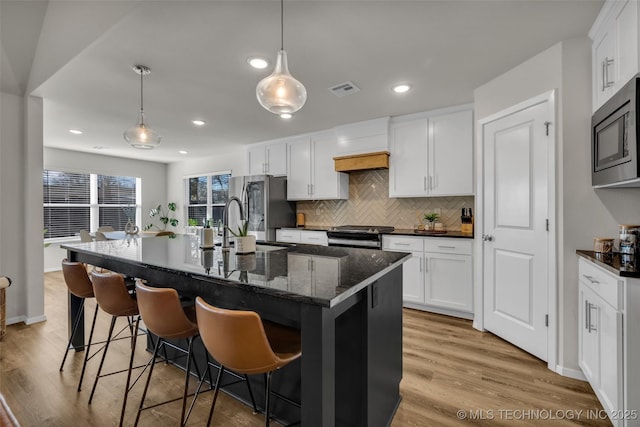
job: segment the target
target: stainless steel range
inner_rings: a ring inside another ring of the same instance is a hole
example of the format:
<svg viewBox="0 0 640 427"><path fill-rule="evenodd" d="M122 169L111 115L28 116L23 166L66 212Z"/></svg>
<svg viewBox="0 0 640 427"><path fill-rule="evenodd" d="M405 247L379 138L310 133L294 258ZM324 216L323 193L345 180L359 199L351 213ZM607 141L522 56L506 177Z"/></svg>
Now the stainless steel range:
<svg viewBox="0 0 640 427"><path fill-rule="evenodd" d="M374 226L352 225L345 225L331 228L327 233L329 246L335 246L363 248L371 248L380 249L382 246L382 234L394 232L394 227L390 226Z"/></svg>

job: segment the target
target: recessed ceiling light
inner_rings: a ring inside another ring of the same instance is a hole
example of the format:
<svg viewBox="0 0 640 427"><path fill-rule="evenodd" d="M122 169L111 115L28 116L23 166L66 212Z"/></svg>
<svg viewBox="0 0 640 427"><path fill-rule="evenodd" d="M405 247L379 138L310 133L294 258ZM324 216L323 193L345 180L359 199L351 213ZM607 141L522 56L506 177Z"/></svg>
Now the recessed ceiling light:
<svg viewBox="0 0 640 427"><path fill-rule="evenodd" d="M202 126L206 124L206 122L202 120L192 120L192 123L197 126Z"/></svg>
<svg viewBox="0 0 640 427"><path fill-rule="evenodd" d="M267 68L269 64L268 61L262 58L255 57L253 58L249 58L247 61L251 67L258 69L263 69Z"/></svg>
<svg viewBox="0 0 640 427"><path fill-rule="evenodd" d="M81 130L74 129L70 129L69 132L73 134L79 135L83 133Z"/></svg>
<svg viewBox="0 0 640 427"><path fill-rule="evenodd" d="M399 84L395 86L391 89L396 93L404 93L408 92L411 88L411 85L407 84Z"/></svg>
<svg viewBox="0 0 640 427"><path fill-rule="evenodd" d="M280 116L282 119L291 119L293 116L293 114L289 113L284 113L280 114Z"/></svg>
<svg viewBox="0 0 640 427"><path fill-rule="evenodd" d="M185 154L189 153L188 152L184 150L179 150L179 153L184 155Z"/></svg>

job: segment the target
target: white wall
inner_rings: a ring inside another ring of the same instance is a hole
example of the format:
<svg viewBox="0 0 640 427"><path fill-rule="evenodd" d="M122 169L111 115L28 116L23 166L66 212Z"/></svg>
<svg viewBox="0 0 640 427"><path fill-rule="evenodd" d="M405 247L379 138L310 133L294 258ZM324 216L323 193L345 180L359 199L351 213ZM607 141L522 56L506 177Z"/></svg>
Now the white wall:
<svg viewBox="0 0 640 427"><path fill-rule="evenodd" d="M180 221L178 229L182 231L182 227L186 226L185 192L184 183L184 178L188 176L199 175L203 175L214 172L227 171L231 171L233 176L241 176L246 174L246 150L242 145L233 150L226 150L225 153L216 154L205 158L192 159L169 164L167 170L167 202L177 202L177 217Z"/></svg>
<svg viewBox="0 0 640 427"><path fill-rule="evenodd" d="M594 237L606 236L616 237L618 223L640 223L640 189L608 190L594 190L591 186L590 161L591 77L591 43L588 37L568 40L555 45L511 70L475 90L475 105L476 119L481 119L527 99L553 89L558 89L556 135L557 230L558 278L558 362L560 371L578 371L578 282L576 249L592 249Z"/></svg>
<svg viewBox="0 0 640 427"><path fill-rule="evenodd" d="M126 176L133 176L141 178L142 184L142 224L137 224L141 228L149 222L148 213L150 209L166 202L167 186L167 165L163 163L148 162L81 152L56 149L44 148L44 169L83 173L93 173ZM45 255L44 262L44 271L52 271L61 269L60 261L66 255L65 251L60 249L58 244L53 244L44 250Z"/></svg>
<svg viewBox="0 0 640 427"><path fill-rule="evenodd" d="M41 155L33 154L35 147L42 144L42 103L40 99L31 97L22 97L1 92L0 97L0 269L0 275L12 277L13 284L7 291L7 307L6 314L8 323L22 322L31 323L44 320L44 304L42 260L42 186L40 177L39 189L30 187L36 178L34 173L41 177ZM32 209L34 200L38 200L40 214ZM34 122L29 124L25 117L30 117ZM28 154L32 155L31 159L27 159Z"/></svg>

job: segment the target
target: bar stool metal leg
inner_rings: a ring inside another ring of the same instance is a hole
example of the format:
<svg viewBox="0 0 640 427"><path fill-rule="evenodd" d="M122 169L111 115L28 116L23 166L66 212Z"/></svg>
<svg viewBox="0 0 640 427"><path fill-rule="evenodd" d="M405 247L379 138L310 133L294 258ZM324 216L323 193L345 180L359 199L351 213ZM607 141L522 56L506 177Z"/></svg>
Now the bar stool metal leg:
<svg viewBox="0 0 640 427"><path fill-rule="evenodd" d="M90 348L91 348L94 331L99 307L96 303L92 324L88 341L87 345L85 349L85 355L82 369L78 385L77 392L81 391L82 384L86 369L86 366L89 358Z"/></svg>
<svg viewBox="0 0 640 427"><path fill-rule="evenodd" d="M60 365L59 371L62 371L71 346L71 344L77 330L80 320L83 317L85 300L83 297L81 304L81 306L76 315L69 338L65 353L63 357L62 361Z"/></svg>
<svg viewBox="0 0 640 427"><path fill-rule="evenodd" d="M106 356L111 340L117 316L112 316L112 318L107 338L103 352L101 360L94 382L88 403L91 404L93 397L95 393L98 380L100 377Z"/></svg>
<svg viewBox="0 0 640 427"><path fill-rule="evenodd" d="M127 399L130 388L131 373L132 371L135 354L135 350L137 339L138 330L139 328L140 317L139 315L135 321L135 325L132 332L132 336L131 353L126 382L124 397L122 406L119 426L122 427L125 414ZM106 354L106 348L105 351Z"/></svg>

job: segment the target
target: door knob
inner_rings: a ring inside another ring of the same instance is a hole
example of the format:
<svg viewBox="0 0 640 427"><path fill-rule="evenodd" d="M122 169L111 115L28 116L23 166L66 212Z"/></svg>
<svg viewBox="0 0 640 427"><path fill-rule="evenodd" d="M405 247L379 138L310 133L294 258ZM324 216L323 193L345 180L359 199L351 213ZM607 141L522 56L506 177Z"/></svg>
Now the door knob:
<svg viewBox="0 0 640 427"><path fill-rule="evenodd" d="M487 235L483 234L482 236L482 240L485 241L491 241L493 240L493 236L489 235Z"/></svg>

